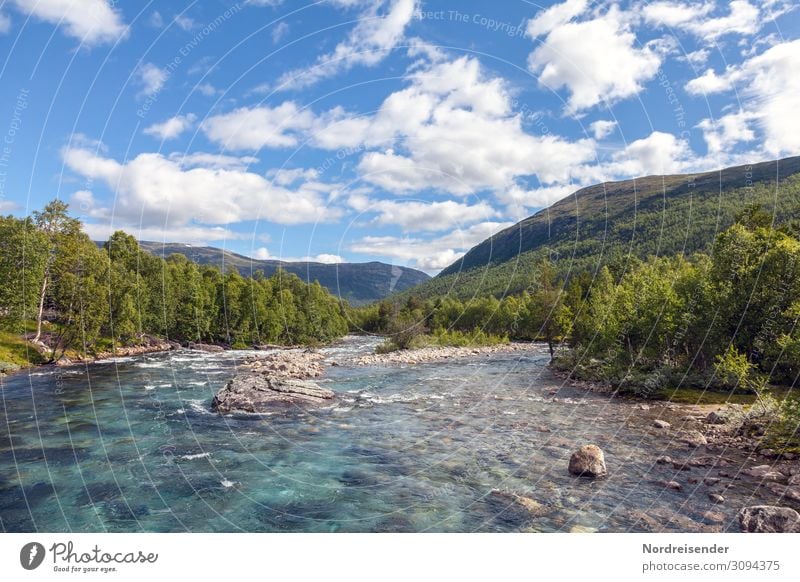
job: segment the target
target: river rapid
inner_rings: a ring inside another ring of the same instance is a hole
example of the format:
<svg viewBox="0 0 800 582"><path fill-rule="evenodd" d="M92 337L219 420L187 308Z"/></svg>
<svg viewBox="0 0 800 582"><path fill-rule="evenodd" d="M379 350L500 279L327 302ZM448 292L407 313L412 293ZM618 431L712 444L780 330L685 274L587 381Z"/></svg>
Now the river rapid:
<svg viewBox="0 0 800 582"><path fill-rule="evenodd" d="M736 515L742 506L777 502L772 491L736 477L741 468L758 463L735 449L713 453L725 458L725 467L694 466L688 469L655 462L660 455L687 461L710 453L681 444L673 432L653 427L653 411L631 402L566 386L547 369L547 347L408 366L348 366L347 360L372 352L379 339L351 337L322 350L330 364L320 384L337 392L337 399L319 408L288 407L266 415L217 415L210 407L214 393L237 373L237 365L253 352L206 353L181 350L63 368L38 368L3 379L0 413L0 530L64 532L293 532L708 531L738 531ZM570 453L586 442L603 448L610 476L600 480L581 479L566 472ZM725 503L713 503L709 493L723 494ZM674 480L681 489L664 486Z"/></svg>

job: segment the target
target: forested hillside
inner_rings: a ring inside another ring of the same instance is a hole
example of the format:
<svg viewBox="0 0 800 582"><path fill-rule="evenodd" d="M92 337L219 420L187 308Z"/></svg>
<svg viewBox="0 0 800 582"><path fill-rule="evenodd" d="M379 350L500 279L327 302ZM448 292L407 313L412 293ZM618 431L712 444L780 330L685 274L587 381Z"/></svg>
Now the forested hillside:
<svg viewBox="0 0 800 582"><path fill-rule="evenodd" d="M464 298L489 294L497 296L520 292L534 281L534 265L543 258L550 260L562 274L596 270L604 264L624 263L629 257L688 255L696 251L709 251L717 234L730 226L738 213L749 204L758 204L778 221L786 222L800 217L800 156L773 162L767 162L701 174L647 177L585 188L490 238L473 248L461 259L443 270L437 277L410 292L421 297L452 296Z"/></svg>
<svg viewBox="0 0 800 582"><path fill-rule="evenodd" d="M55 357L68 351L91 353L123 345L134 345L151 335L181 342L219 342L239 348L264 343L302 344L328 341L347 333L346 306L315 281L308 285L295 275L278 269L269 277L258 271L246 278L231 268L224 273L214 265L200 265L179 254L162 259L142 250L134 238L121 231L111 236L101 249L81 229L81 222L69 216L67 205L56 200L28 218L0 217L0 329L6 337L18 337L27 332L27 338Z"/></svg>
<svg viewBox="0 0 800 582"><path fill-rule="evenodd" d="M157 256L165 258L173 254L181 254L201 265L213 265L224 271L231 266L244 276L250 276L258 271L269 277L279 269L296 275L306 282L318 282L331 293L355 305L377 301L393 293L405 290L427 281L430 277L426 273L410 268L391 265L379 262L326 264L315 262L290 262L275 260L258 260L222 249L204 246L196 246L178 243L164 243L148 241L140 241L141 248Z"/></svg>

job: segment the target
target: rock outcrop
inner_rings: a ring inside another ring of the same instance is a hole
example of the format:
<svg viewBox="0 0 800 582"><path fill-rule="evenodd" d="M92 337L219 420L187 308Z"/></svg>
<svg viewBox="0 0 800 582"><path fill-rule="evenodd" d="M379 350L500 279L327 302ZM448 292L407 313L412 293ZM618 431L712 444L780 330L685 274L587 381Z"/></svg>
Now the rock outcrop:
<svg viewBox="0 0 800 582"><path fill-rule="evenodd" d="M284 350L264 356L251 356L240 366L249 371L238 375L216 394L212 403L212 408L223 414L239 412L254 413L266 412L278 405L294 404L313 405L322 403L335 397L335 392L321 387L311 379L323 375L322 355L311 350Z"/></svg>
<svg viewBox="0 0 800 582"><path fill-rule="evenodd" d="M590 444L583 446L577 451L572 454L569 463L569 472L576 475L594 478L602 477L608 474L604 458L604 453L598 446Z"/></svg>
<svg viewBox="0 0 800 582"><path fill-rule="evenodd" d="M236 412L259 413L267 412L277 404L320 404L335 397L335 393L329 389L323 388L312 381L288 378L272 377L259 374L248 374L237 376L215 395L212 405L213 409L223 414Z"/></svg>
<svg viewBox="0 0 800 582"><path fill-rule="evenodd" d="M761 533L800 533L800 514L792 508L762 505L760 506L751 506L743 508L738 516L742 532Z"/></svg>

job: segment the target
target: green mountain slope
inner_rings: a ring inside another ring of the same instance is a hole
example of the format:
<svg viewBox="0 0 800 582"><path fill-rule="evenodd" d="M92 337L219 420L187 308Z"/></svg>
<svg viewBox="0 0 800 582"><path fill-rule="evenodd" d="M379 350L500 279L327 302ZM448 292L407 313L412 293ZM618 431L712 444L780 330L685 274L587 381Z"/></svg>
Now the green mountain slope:
<svg viewBox="0 0 800 582"><path fill-rule="evenodd" d="M556 262L561 273L596 269L599 265L632 256L687 254L708 249L717 233L731 225L736 214L748 204L759 203L780 222L800 218L800 157L729 168L719 171L687 175L653 176L587 187L482 242L431 280L409 292L425 298L450 294L462 298L478 295L517 293L532 283L534 264L545 256Z"/></svg>
<svg viewBox="0 0 800 582"><path fill-rule="evenodd" d="M268 277L280 267L298 276L306 282L318 281L334 295L344 298L354 305L367 303L379 300L393 293L402 291L424 282L430 278L427 274L411 268L395 266L379 262L327 264L312 262L286 262L275 260L257 260L218 248L183 244L140 241L141 248L154 255L165 257L175 253L184 255L191 260L200 264L212 264L224 269L235 268L244 276L249 276L260 269Z"/></svg>

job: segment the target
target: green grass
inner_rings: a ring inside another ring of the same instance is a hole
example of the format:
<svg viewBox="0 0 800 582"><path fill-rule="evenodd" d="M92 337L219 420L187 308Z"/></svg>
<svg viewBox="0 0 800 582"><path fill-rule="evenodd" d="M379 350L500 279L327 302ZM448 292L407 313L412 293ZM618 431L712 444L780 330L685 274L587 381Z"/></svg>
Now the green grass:
<svg viewBox="0 0 800 582"><path fill-rule="evenodd" d="M0 372L11 371L19 367L25 367L42 363L46 361L36 349L32 345L19 335L5 331L0 331Z"/></svg>

